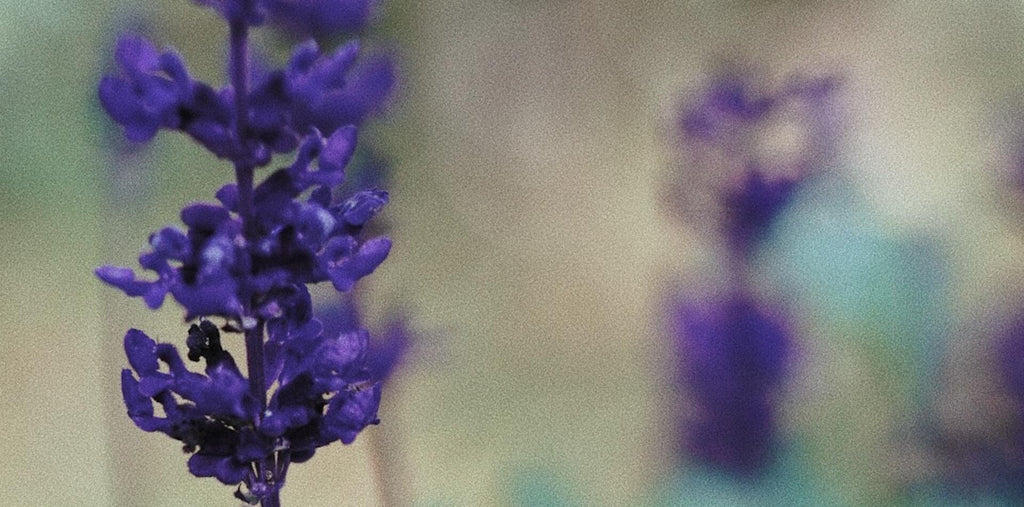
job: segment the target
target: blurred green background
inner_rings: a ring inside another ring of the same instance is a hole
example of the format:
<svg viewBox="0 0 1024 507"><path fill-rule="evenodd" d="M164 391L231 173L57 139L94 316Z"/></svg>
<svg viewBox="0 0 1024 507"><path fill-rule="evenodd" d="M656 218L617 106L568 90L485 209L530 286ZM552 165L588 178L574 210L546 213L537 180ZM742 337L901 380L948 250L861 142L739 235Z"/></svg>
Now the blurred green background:
<svg viewBox="0 0 1024 507"><path fill-rule="evenodd" d="M284 505L376 505L385 494L401 505L625 505L666 503L725 505L885 505L917 502L907 486L933 477L937 465L907 433L923 410L955 434L998 438L1013 410L996 385L989 345L1001 322L1019 306L1024 271L1020 197L1007 187L1006 168L1024 88L1024 8L1017 2L822 2L800 1L646 2L547 0L388 0L370 39L399 51L403 85L391 113L362 133L394 162L389 210L395 244L392 256L368 282L365 294L371 318L397 307L406 308L423 339L384 396L380 426L368 429L352 446L333 445L291 472ZM118 387L124 329L135 326L166 342L185 337L179 310L171 304L155 313L101 285L91 273L100 264L131 265L152 230L175 222L183 204L206 199L232 176L230 169L179 135L163 133L144 151L119 160L107 149L113 127L100 113L94 91L120 28L140 18L157 44L178 46L197 76L221 84L225 30L213 14L184 0L139 1L0 1L0 318L0 505L231 505L230 490L211 479L192 479L176 442L137 430L125 416ZM841 75L846 131L836 178L807 191L788 216L762 259L765 284L783 292L800 312L800 359L782 407L789 452L762 492L692 475L673 455L681 393L671 382L674 362L660 314L666 289L678 280L702 279L719 270L714 244L670 218L658 196L668 180L680 177L672 129L677 103L723 60L751 64L777 82L792 73ZM268 55L283 55L281 41L261 32Z"/></svg>

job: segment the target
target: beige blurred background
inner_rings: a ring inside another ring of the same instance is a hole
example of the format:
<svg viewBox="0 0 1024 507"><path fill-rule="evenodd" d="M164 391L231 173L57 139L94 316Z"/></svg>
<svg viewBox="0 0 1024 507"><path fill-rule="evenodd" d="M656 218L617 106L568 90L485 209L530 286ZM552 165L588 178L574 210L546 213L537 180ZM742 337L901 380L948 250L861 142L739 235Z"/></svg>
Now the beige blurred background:
<svg viewBox="0 0 1024 507"><path fill-rule="evenodd" d="M1011 118L1024 95L1024 8L1018 2L648 2L541 0L389 0L373 37L399 48L404 87L391 115L370 130L394 163L392 194L393 255L369 282L366 293L371 318L401 305L424 338L384 396L379 427L370 428L351 446L333 445L291 471L284 505L378 505L382 488L402 505L512 505L523 502L517 483L543 476L572 505L648 504L674 468L672 415L680 402L670 382L672 363L659 315L667 280L698 276L713 263L714 250L666 216L658 192L673 170L672 117L679 100L723 60L748 64L779 81L794 72L844 75L841 97L848 120L843 153L852 187L888 234L938 237L951 263L957 340L950 374L968 393L992 379L970 373L984 352L984 324L1020 298L1024 248L1019 203L1007 195L999 171L1014 133ZM118 384L123 330L136 326L167 342L185 336L177 307L153 312L101 285L90 272L101 263L132 265L151 230L176 221L177 210L191 200L208 200L231 171L177 135L160 134L126 185L141 198L113 203L102 122L93 92L119 23L131 8L147 14L156 41L179 47L198 76L219 82L224 31L212 14L183 0L152 2L51 0L30 2L0 1L0 299L0 440L0 505L234 505L230 490L213 480L191 478L176 442L137 430L124 415ZM820 483L848 504L886 504L898 497L904 470L929 467L895 460L890 423L905 416L889 396L890 380L857 352L825 341L808 347L788 431L808 433ZM951 424L969 424L979 405L953 388L946 406Z"/></svg>

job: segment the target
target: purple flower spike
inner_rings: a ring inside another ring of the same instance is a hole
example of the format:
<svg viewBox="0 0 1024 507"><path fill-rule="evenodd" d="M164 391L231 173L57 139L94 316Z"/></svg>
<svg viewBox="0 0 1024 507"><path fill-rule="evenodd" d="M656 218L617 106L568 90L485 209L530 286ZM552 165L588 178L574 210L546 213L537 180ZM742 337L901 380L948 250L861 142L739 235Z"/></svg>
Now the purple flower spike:
<svg viewBox="0 0 1024 507"><path fill-rule="evenodd" d="M327 282L347 292L382 263L390 252L391 239L363 232L388 201L388 193L373 188L353 192L340 188L357 145L357 125L384 108L395 84L391 60L375 57L360 59L356 41L323 55L314 41L297 46L286 69L252 72L249 54L249 30L269 13L277 25L305 24L311 33L361 27L370 14L373 1L195 0L217 11L229 22L229 84L218 89L192 79L181 56L173 50L159 50L141 36L122 37L116 51L117 73L103 77L97 89L102 106L132 141L150 141L160 129L182 131L219 158L232 162L235 180L216 191L216 203L189 203L179 214L184 228L165 227L149 236L149 248L138 257L142 270L153 272L147 280L126 267L104 266L95 271L100 280L157 309L169 293L183 307L186 321L198 320L188 328L184 351L188 361L205 363L203 369L186 364L175 345L157 342L134 328L125 335L124 346L130 367L122 371L121 389L128 416L141 430L164 433L183 443L190 473L236 486L235 498L266 507L280 507L279 495L290 464L309 460L318 448L336 441L351 443L366 426L377 423L383 366L367 361L369 333L359 326L327 332L314 317L308 284ZM255 170L271 163L275 155L299 150L294 159L259 179ZM244 341L246 376L240 370L225 340Z"/></svg>
<svg viewBox="0 0 1024 507"><path fill-rule="evenodd" d="M792 341L780 319L759 308L753 300L743 295L734 295L724 301L712 304L681 303L676 310L676 342L681 363L680 381L692 395L697 413L696 420L685 429L685 446L693 456L711 465L743 477L755 476L770 463L775 444L775 402L785 374Z"/></svg>

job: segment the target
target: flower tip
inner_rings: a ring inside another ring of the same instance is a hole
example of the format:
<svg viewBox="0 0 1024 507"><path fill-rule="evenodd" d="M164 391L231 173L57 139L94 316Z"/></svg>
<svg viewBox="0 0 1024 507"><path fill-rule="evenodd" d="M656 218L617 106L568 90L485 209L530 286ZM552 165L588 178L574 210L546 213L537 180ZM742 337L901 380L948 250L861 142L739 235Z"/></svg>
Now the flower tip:
<svg viewBox="0 0 1024 507"><path fill-rule="evenodd" d="M156 349L156 342L149 337L143 332L137 329L132 328L125 334L124 341L124 347L129 363L133 369L141 375L152 373L158 371L158 365Z"/></svg>
<svg viewBox="0 0 1024 507"><path fill-rule="evenodd" d="M327 140L324 148L320 155L319 162L320 169L330 172L338 172L343 171L351 158L356 146L357 140L357 128L352 125L346 125L335 130Z"/></svg>
<svg viewBox="0 0 1024 507"><path fill-rule="evenodd" d="M106 283L112 285L134 280L134 274L132 270L128 268L109 265L104 265L94 270L95 275Z"/></svg>
<svg viewBox="0 0 1024 507"><path fill-rule="evenodd" d="M156 69L158 65L159 53L155 46L147 39L141 35L130 33L119 37L115 51L115 59L120 67L128 72L137 71L147 72Z"/></svg>

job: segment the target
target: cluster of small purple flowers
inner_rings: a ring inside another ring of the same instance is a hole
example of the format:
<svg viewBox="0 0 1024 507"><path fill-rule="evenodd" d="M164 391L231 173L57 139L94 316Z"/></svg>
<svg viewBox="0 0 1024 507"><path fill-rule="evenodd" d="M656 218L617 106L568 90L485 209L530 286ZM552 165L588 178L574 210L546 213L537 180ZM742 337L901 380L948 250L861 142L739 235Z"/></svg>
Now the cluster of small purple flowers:
<svg viewBox="0 0 1024 507"><path fill-rule="evenodd" d="M122 393L131 419L144 431L159 431L183 442L191 473L237 486L236 497L253 504L277 505L289 465L311 459L317 448L338 440L349 444L365 426L376 423L381 381L397 359L397 354L368 358L368 332L356 325L331 333L315 318L307 285L328 281L339 291L349 291L383 262L392 247L387 236L364 238L364 227L389 200L386 191L370 188L344 196L334 195L356 146L357 124L384 107L394 85L394 71L387 62L360 65L358 44L350 43L323 55L313 41L298 45L285 69L266 73L250 85L248 29L267 20L289 26L318 13L315 32L335 28L354 29L367 20L373 2L356 0L305 2L269 0L196 0L217 10L229 23L231 84L218 90L191 77L181 57L172 50L159 51L143 37L127 36L119 41L115 58L122 73L104 77L99 86L100 103L131 141L149 141L161 128L184 132L218 157L233 162L236 180L215 192L218 203L191 204L180 212L185 231L170 226L150 235L150 249L139 257L140 266L156 275L152 280L139 279L131 269L104 265L96 271L100 279L156 309L169 294L184 307L186 321L195 321L186 338L188 360L205 362L204 374L190 371L173 345L156 342L141 331L130 330L123 341L131 368L122 371ZM247 377L222 345L223 332L245 337ZM255 184L255 169L270 164L274 155L297 151L293 161Z"/></svg>
<svg viewBox="0 0 1024 507"><path fill-rule="evenodd" d="M827 100L835 85L834 80L796 81L772 95L757 94L751 79L736 74L718 77L686 104L678 118L684 147L693 162L686 171L724 171L730 176L718 179L726 183L712 190L719 198L721 235L726 239L730 273L724 296L684 297L672 304L673 336L679 359L679 382L689 393L697 414L683 429L683 445L689 455L709 465L739 477L753 477L764 471L771 462L777 444L776 407L793 347L793 338L783 313L753 295L748 278L754 253L797 190L824 163L830 140ZM781 160L765 156L756 145L783 115L805 133L795 155Z"/></svg>

